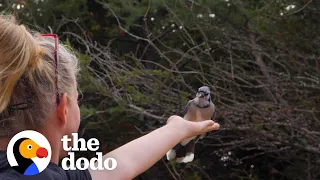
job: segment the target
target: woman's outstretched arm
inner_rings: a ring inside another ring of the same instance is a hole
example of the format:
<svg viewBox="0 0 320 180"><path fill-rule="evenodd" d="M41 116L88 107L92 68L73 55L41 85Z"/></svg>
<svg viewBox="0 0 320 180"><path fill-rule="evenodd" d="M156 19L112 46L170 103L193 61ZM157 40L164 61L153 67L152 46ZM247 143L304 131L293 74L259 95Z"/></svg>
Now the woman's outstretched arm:
<svg viewBox="0 0 320 180"><path fill-rule="evenodd" d="M116 169L112 171L105 170L101 171L93 170L89 170L92 177L92 180L128 180L134 178L148 169L158 161L172 148L184 139L207 132L219 129L220 125L210 120L202 122L193 122L187 121L178 116L171 116L168 120L166 125L151 132L122 146L107 154L103 157L104 159L110 157L115 158L118 164Z"/></svg>

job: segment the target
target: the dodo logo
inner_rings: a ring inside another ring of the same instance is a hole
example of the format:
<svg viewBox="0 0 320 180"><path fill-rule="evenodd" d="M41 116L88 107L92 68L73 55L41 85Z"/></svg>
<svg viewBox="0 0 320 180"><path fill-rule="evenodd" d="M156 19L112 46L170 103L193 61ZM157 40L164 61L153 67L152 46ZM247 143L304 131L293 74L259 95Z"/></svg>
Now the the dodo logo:
<svg viewBox="0 0 320 180"><path fill-rule="evenodd" d="M51 158L51 147L47 139L41 134L35 131L27 130L19 133L14 136L10 141L7 148L7 158L10 165L13 169L24 175L30 176L35 175L40 173L47 167L50 162Z"/></svg>

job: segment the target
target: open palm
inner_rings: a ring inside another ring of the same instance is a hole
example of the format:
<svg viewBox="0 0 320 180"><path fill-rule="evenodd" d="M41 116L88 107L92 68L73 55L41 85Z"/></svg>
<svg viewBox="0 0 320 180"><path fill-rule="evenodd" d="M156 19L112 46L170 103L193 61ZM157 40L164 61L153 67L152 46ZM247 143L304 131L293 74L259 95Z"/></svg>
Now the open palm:
<svg viewBox="0 0 320 180"><path fill-rule="evenodd" d="M219 130L220 126L217 122L216 124L213 120L207 120L200 122L196 122L188 121L179 116L173 115L175 116L171 116L167 121L167 124L170 125L175 128L180 132L182 133L184 137L188 138L189 137L195 136L206 133L211 131L218 130Z"/></svg>

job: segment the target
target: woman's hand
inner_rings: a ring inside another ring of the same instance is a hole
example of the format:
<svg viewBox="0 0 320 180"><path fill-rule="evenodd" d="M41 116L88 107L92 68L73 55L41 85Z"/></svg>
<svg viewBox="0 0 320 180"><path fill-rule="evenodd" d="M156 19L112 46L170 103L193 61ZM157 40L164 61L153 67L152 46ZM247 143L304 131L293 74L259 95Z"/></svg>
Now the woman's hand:
<svg viewBox="0 0 320 180"><path fill-rule="evenodd" d="M167 126L169 126L173 128L177 131L181 133L182 133L182 137L187 138L195 136L206 133L211 131L218 130L219 130L220 126L219 124L211 120L207 120L200 122L194 122L186 120L179 116L173 115L175 116L171 116L167 121Z"/></svg>

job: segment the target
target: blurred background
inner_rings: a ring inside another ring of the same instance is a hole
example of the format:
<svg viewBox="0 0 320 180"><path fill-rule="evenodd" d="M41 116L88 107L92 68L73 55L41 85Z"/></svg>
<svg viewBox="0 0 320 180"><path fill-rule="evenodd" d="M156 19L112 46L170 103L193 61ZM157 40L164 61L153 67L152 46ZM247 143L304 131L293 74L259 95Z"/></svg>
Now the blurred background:
<svg viewBox="0 0 320 180"><path fill-rule="evenodd" d="M106 153L165 124L167 117L174 114L180 115L188 100L194 97L196 90L204 84L211 88L213 100L217 107L217 115L215 120L221 124L221 130L211 133L197 144L195 160L188 164L168 163L165 157L136 179L141 180L302 180L313 180L320 179L320 73L320 1L316 0L63 0L0 0L0 13L9 12L15 14L19 20L30 28L43 33L57 33L62 42L74 50L81 62L82 71L79 77L79 89L84 94L80 102L82 119L81 132L85 138L97 137L101 144L99 151ZM94 157L95 153L83 152L76 156Z"/></svg>

